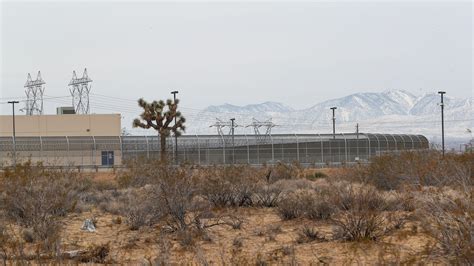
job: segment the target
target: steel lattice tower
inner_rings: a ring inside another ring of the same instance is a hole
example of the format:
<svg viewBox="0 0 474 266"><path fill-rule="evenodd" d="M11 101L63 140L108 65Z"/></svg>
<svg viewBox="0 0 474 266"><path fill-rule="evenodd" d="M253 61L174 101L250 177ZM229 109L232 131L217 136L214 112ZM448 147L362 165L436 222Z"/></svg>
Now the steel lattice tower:
<svg viewBox="0 0 474 266"><path fill-rule="evenodd" d="M75 114L89 114L90 110L89 99L89 93L92 86L88 83L93 82L88 76L86 67L81 78L77 78L76 72L73 70L73 76L69 84L71 96L72 96L72 104L75 110Z"/></svg>
<svg viewBox="0 0 474 266"><path fill-rule="evenodd" d="M212 125L209 127L216 127L218 135L222 136L227 135L231 135L232 132L234 128L239 127L241 127L235 123L234 123L231 121L223 121L217 118L216 117L216 122ZM227 127L229 128L229 132L226 134L224 134L223 129L225 128Z"/></svg>
<svg viewBox="0 0 474 266"><path fill-rule="evenodd" d="M245 127L253 127L256 138L260 141L264 142L271 134L271 129L277 125L272 122L271 119L267 120L268 121L261 122L254 118L253 117L253 122ZM266 129L264 134L261 133L260 130L261 127L263 127Z"/></svg>
<svg viewBox="0 0 474 266"><path fill-rule="evenodd" d="M37 115L35 114L41 115L43 112L43 96L45 88L43 85L46 84L42 78L39 70L38 72L36 80L32 80L30 73L28 73L27 80L24 86L26 88L25 93L27 98L25 103L25 107L26 115Z"/></svg>

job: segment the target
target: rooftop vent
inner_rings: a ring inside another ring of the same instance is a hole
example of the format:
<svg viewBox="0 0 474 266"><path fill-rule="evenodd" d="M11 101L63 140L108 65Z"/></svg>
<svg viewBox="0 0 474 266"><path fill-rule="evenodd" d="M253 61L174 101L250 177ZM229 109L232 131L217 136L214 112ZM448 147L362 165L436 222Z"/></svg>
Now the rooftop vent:
<svg viewBox="0 0 474 266"><path fill-rule="evenodd" d="M74 107L57 107L56 112L57 110L57 115L74 114L75 114L75 112Z"/></svg>

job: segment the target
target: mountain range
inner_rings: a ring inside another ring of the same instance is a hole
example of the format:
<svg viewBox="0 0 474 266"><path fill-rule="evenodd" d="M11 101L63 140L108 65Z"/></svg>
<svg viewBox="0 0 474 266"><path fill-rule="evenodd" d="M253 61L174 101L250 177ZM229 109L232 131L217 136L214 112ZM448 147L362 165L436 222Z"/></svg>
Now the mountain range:
<svg viewBox="0 0 474 266"><path fill-rule="evenodd" d="M436 142L440 134L440 96L435 93L417 96L404 90L388 90L380 93L368 92L351 94L347 96L318 103L306 109L296 110L282 103L274 102L267 102L242 106L227 104L208 107L196 114L191 121L188 120L188 132L196 132L200 134L215 134L216 129L204 126L207 122L210 126L217 118L227 122L230 118L236 118L236 123L242 127L236 129L236 133L253 133L252 128L246 127L255 119L262 121L271 120L276 126L271 131L275 133L330 133L332 129L332 115L330 107L336 106L336 127L339 132L354 132L357 122L362 132L422 134ZM473 121L473 100L472 96L464 98L455 98L444 95L446 135L452 139L470 139L467 129L472 129Z"/></svg>

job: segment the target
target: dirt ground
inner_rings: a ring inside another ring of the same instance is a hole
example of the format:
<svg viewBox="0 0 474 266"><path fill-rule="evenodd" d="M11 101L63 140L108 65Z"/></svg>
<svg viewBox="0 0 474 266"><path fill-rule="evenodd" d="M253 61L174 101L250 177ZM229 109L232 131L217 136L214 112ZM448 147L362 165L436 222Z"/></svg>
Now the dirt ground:
<svg viewBox="0 0 474 266"><path fill-rule="evenodd" d="M419 221L409 219L396 230L391 231L376 241L350 242L334 236L336 229L334 224L327 220L313 220L306 218L298 218L285 221L279 214L277 208L255 207L216 208L212 210L214 215L225 217L232 215L242 221L242 225L233 227L229 224L222 224L210 227L198 233L194 232L189 235L182 235L178 232L171 232L164 220L152 226L144 226L132 231L126 221L127 217L116 215L97 206L83 211L71 212L61 219L61 228L59 237L61 254L74 254L92 250L97 252L89 255L88 262L92 261L89 256L99 256L96 262L110 264L155 265L167 264L176 265L186 264L197 265L295 265L330 264L334 265L363 264L449 264L443 258L430 256L434 240L424 232ZM116 173L109 172L88 173L96 182L116 185ZM310 176L317 172L323 173L329 179L348 169L324 168L326 169L304 169L303 176ZM25 243L24 252L31 258L37 257L37 243ZM82 229L85 219L94 219L97 231L91 232ZM313 239L305 238L302 230L309 228L317 232L317 237ZM314 186L323 186L327 181L323 178L310 181ZM64 259L63 263L76 263L81 261Z"/></svg>
<svg viewBox="0 0 474 266"><path fill-rule="evenodd" d="M287 221L282 221L274 209L266 208L237 208L230 211L244 220L241 229L234 229L228 225L221 225L209 228L205 237L197 235L195 242L188 246L183 246L176 235L165 232L166 225L163 224L132 231L124 223L118 224L116 216L102 213L96 210L79 214L71 214L63 222L63 228L61 237L63 250L71 251L82 250L93 247L107 246L109 250L107 261L113 263L151 263L159 261L167 261L173 264L189 263L210 264L254 264L260 261L277 264L337 264L408 263L423 260L423 253L430 240L417 230L415 224L407 223L404 228L378 242L358 243L348 243L337 241L331 241L332 228L330 224L302 219ZM299 234L304 226L314 227L324 239L305 243L298 243ZM97 232L89 232L81 229L84 220L93 217L97 220Z"/></svg>

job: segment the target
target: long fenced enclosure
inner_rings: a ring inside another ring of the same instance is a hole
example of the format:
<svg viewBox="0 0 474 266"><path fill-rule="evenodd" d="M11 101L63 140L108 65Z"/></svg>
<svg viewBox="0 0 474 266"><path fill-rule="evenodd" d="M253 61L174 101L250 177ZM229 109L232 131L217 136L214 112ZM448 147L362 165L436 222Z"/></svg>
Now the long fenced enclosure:
<svg viewBox="0 0 474 266"><path fill-rule="evenodd" d="M318 166L360 162L367 162L372 157L388 152L429 149L428 139L422 135L378 134L358 133L360 134L286 134L259 136L255 135L185 135L178 138L177 147L174 137L168 137L166 141L166 154L170 161L176 163L187 163L199 165L212 165L245 164L254 165L273 164L279 162L290 163L296 161L303 165L311 165ZM41 162L48 166L107 167L121 166L125 160L145 158L158 159L162 156L159 136L129 136L95 137L89 137L17 137L14 141L13 137L0 137L0 144L1 166L6 167L11 166L14 161L19 162L30 160L34 163Z"/></svg>

